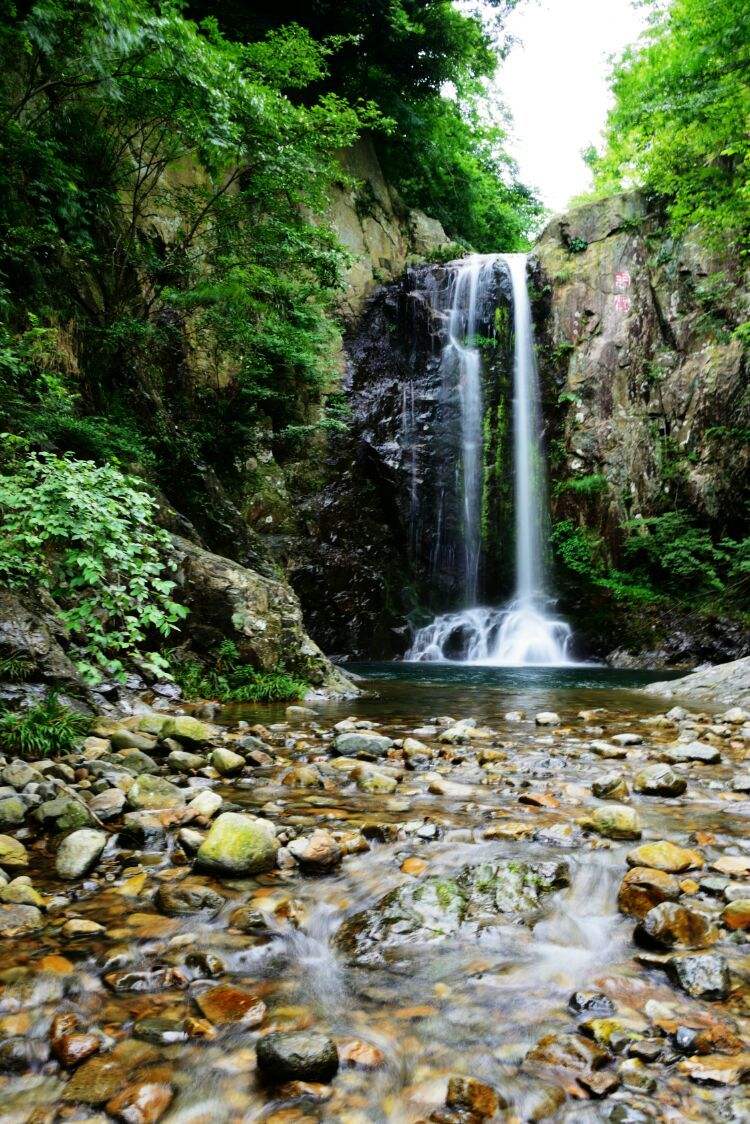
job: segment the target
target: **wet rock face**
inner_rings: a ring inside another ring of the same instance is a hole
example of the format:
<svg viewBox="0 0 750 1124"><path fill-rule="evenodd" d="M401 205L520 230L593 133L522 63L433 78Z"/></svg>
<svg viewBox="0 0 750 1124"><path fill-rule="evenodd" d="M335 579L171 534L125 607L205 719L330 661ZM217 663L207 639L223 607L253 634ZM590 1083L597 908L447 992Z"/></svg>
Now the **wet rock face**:
<svg viewBox="0 0 750 1124"><path fill-rule="evenodd" d="M742 263L719 250L707 250L694 231L677 240L670 237L664 217L635 192L582 206L552 220L536 246L543 297L536 310L549 431L555 450L552 497L553 517L588 526L603 537L615 564L622 563L623 523L637 516L658 515L668 506L682 508L717 534L746 535L738 508L748 477L746 361L733 329L744 317ZM687 614L654 614L655 634L640 621L640 629L610 602L601 617L571 577L564 607L598 653L609 654L615 642L622 667L630 657L649 651L651 665L723 661L749 654L747 631L737 621L699 621ZM602 483L594 495L564 487L565 482L593 476Z"/></svg>
<svg viewBox="0 0 750 1124"><path fill-rule="evenodd" d="M507 861L464 868L455 878L430 876L399 888L386 895L376 906L348 919L338 932L335 943L358 963L379 963L389 950L413 943L440 941L455 933L466 923L472 923L478 928L484 928L505 919L533 916L540 906L542 895L567 884L570 878L565 863L548 862L530 863Z"/></svg>
<svg viewBox="0 0 750 1124"><path fill-rule="evenodd" d="M451 267L421 266L408 270L402 283L380 292L365 313L356 336L348 344L351 378L350 401L362 454L396 515L408 548L408 558L418 584L434 607L452 607L462 587L464 559L462 527L460 405L456 382L458 372L441 363L453 278ZM492 282L480 297L482 304L478 314L483 338L496 336L496 308L508 309L509 281L503 265L497 265Z"/></svg>

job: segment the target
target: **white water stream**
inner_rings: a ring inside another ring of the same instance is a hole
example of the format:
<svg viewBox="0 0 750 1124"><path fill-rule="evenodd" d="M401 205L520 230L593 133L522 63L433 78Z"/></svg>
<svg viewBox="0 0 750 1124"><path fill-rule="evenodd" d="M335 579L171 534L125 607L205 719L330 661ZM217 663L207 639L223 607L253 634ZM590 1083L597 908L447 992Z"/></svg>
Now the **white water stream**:
<svg viewBox="0 0 750 1124"><path fill-rule="evenodd" d="M535 354L532 317L526 277L527 259L525 254L473 255L463 261L455 283L444 356L450 348L458 357L462 431L464 531L467 564L465 590L467 608L442 615L416 633L412 647L404 658L414 661L449 661L499 666L569 665L570 628L566 622L549 614L552 601L548 589L545 544L546 502L538 373ZM481 546L482 430L481 354L475 344L477 329L477 307L481 305L482 294L498 259L505 264L512 286L514 335L513 422L515 534L515 595L504 608L476 607Z"/></svg>

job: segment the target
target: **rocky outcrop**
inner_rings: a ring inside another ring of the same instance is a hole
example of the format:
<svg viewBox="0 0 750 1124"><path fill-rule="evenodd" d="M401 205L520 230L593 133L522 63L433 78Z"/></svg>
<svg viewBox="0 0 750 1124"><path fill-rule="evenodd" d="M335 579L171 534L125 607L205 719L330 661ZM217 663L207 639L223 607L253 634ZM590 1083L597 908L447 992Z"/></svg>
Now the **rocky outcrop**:
<svg viewBox="0 0 750 1124"><path fill-rule="evenodd" d="M440 223L418 210L408 210L395 191L385 180L372 141L363 137L351 148L342 152L340 158L347 180L335 187L326 217L341 241L352 254L353 261L346 273L346 286L341 307L346 319L353 322L366 299L377 286L398 279L412 255L424 256L450 243Z"/></svg>
<svg viewBox="0 0 750 1124"><path fill-rule="evenodd" d="M668 234L663 217L635 192L577 208L549 223L535 250L548 286L547 367L562 406L559 478L575 478L600 473L606 482L603 522L613 527L627 518L651 514L671 480L671 493L705 519L730 533L738 531L738 493L746 482L750 456L746 438L750 409L746 393L746 357L733 329L748 316L750 294L738 260L706 247L696 232L676 241Z"/></svg>
<svg viewBox="0 0 750 1124"><path fill-rule="evenodd" d="M80 687L80 678L74 665L67 655L65 649L67 638L51 598L42 591L34 597L6 589L0 591L0 659L18 662L19 667L17 677L19 681L31 680L43 683L54 689L67 690Z"/></svg>
<svg viewBox="0 0 750 1124"><path fill-rule="evenodd" d="M646 693L668 698L686 698L710 704L750 707L750 656L714 667L699 670L681 678L651 684L644 689Z"/></svg>
<svg viewBox="0 0 750 1124"><path fill-rule="evenodd" d="M358 690L347 676L332 665L305 632L299 600L284 579L273 579L205 550L190 541L173 536L181 600L190 608L189 633L191 644L199 651L211 651L224 639L234 640L242 660L261 670L270 671L281 665L315 687L328 693L349 696L357 694Z"/></svg>
<svg viewBox="0 0 750 1124"><path fill-rule="evenodd" d="M553 521L568 520L594 534L609 567L628 571L624 525L678 510L715 540L747 536L750 401L747 394L747 354L736 328L749 317L748 279L739 260L707 246L697 230L675 239L657 205L635 192L582 206L552 220L536 245L535 314L544 391ZM651 604L630 605L562 574L563 607L589 652L609 656L616 635L618 647L611 660L619 666L683 666L702 661L719 662L749 653L750 641L742 623L705 605Z"/></svg>

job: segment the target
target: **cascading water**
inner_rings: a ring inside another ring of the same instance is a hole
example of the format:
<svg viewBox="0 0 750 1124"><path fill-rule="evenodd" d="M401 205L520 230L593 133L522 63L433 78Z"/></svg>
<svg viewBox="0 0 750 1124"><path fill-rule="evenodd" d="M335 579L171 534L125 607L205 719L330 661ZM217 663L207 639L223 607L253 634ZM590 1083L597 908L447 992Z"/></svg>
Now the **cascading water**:
<svg viewBox="0 0 750 1124"><path fill-rule="evenodd" d="M541 451L541 424L538 374L534 349L533 326L526 276L526 254L512 254L468 259L456 282L446 349L454 347L459 359L463 460L463 489L467 560L466 609L442 615L418 631L406 659L417 661L453 661L500 666L568 665L571 628L562 620L548 615L552 602L548 590L544 535L546 499ZM505 264L511 283L513 303L514 355L513 439L515 520L515 596L505 608L479 607L471 604L476 600L481 542L479 515L481 506L482 440L481 357L475 345L477 288L487 261L494 265L499 260ZM468 311L466 318L468 343L460 343L455 329L463 320L460 298Z"/></svg>

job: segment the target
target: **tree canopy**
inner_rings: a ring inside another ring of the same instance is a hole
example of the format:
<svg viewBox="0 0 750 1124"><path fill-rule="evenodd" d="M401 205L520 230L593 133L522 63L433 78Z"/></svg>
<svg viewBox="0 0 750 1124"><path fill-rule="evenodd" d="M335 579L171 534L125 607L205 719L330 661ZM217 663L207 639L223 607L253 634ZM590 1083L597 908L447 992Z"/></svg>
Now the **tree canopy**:
<svg viewBox="0 0 750 1124"><path fill-rule="evenodd" d="M640 43L628 50L614 68L611 82L616 101L608 119L603 155L591 154L597 189L604 194L630 184L641 185L666 198L676 231L696 222L717 240L735 239L747 245L750 221L750 7L743 0L648 0L653 10L650 27Z"/></svg>

